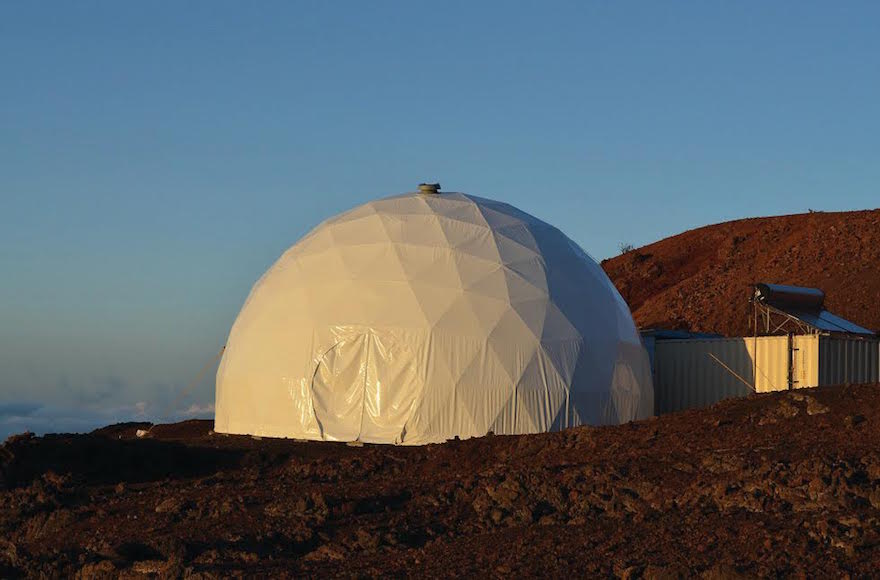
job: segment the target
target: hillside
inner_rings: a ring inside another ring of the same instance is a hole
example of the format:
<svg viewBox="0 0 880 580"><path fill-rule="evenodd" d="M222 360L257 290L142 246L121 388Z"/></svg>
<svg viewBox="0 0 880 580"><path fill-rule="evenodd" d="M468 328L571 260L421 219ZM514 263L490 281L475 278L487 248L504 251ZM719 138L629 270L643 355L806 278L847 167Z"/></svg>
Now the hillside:
<svg viewBox="0 0 880 580"><path fill-rule="evenodd" d="M86 435L15 436L0 447L0 577L372 577L549 577L567 569L577 576L631 578L868 577L877 573L880 557L880 385L864 385L756 395L697 410L614 427L584 427L548 434L480 438L416 447L300 442L213 434L209 420L158 426L147 439L135 439L136 424L118 425Z"/></svg>
<svg viewBox="0 0 880 580"><path fill-rule="evenodd" d="M880 210L829 213L823 212L739 220L695 229L654 243L605 261L601 264L629 304L637 324L642 328L659 327L718 333L733 336L748 334L750 283L765 282L817 287L825 290L828 309L870 329L880 329Z"/></svg>

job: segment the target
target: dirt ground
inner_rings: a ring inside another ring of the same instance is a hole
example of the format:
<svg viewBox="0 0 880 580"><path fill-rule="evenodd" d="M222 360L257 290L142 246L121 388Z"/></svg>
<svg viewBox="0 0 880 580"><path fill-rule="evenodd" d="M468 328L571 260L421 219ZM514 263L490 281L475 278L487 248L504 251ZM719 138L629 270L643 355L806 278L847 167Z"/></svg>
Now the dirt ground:
<svg viewBox="0 0 880 580"><path fill-rule="evenodd" d="M714 407L615 427L583 428L531 436L494 436L420 447L362 446L216 435L209 420L157 426L146 439L135 439L136 424L114 425L86 435L15 436L0 447L0 576L170 576L209 577L239 575L275 577L380 576L527 576L565 571L576 575L631 578L791 576L804 578L873 576L880 568L880 384L795 391L726 401Z"/></svg>
<svg viewBox="0 0 880 580"><path fill-rule="evenodd" d="M873 330L880 329L880 268L880 210L847 212L816 212L795 215L746 219L708 226L682 233L605 261L601 264L629 304L639 328L674 328L718 333L728 336L750 335L750 283L765 282L817 287L826 291L826 304L831 311Z"/></svg>

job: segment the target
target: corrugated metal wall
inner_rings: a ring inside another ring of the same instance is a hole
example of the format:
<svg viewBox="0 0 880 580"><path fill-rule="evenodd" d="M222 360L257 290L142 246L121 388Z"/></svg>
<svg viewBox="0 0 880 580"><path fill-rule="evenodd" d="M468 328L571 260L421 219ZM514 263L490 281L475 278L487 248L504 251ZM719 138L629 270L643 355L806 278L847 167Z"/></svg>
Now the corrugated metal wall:
<svg viewBox="0 0 880 580"><path fill-rule="evenodd" d="M651 336L642 336L642 343L646 350L648 354L649 358L649 363L651 367L652 375L654 372L654 367L655 349L656 341L655 337Z"/></svg>
<svg viewBox="0 0 880 580"><path fill-rule="evenodd" d="M656 340L654 361L655 375L655 408L657 413L665 413L691 408L709 406L725 398L748 395L753 390L743 382L756 386L759 392L786 389L788 385L788 337L760 337L752 338L701 339L697 340Z"/></svg>
<svg viewBox="0 0 880 580"><path fill-rule="evenodd" d="M658 414L708 406L726 398L749 395L752 391L744 382L756 387L757 393L789 389L789 360L791 360L792 386L796 388L880 381L880 341L815 335L796 336L749 337L714 339L657 340L654 344L655 409Z"/></svg>
<svg viewBox="0 0 880 580"><path fill-rule="evenodd" d="M876 340L871 340L831 337L819 337L818 364L818 385L831 385L864 383L880 381L880 343Z"/></svg>

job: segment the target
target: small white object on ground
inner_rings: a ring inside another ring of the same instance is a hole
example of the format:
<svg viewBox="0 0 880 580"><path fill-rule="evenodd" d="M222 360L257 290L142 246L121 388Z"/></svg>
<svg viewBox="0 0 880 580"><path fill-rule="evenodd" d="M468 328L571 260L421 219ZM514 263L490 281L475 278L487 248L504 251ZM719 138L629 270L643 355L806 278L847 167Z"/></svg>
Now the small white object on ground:
<svg viewBox="0 0 880 580"><path fill-rule="evenodd" d="M137 438L141 438L145 437L148 433L148 431L147 430L139 429L136 432L136 436Z"/></svg>

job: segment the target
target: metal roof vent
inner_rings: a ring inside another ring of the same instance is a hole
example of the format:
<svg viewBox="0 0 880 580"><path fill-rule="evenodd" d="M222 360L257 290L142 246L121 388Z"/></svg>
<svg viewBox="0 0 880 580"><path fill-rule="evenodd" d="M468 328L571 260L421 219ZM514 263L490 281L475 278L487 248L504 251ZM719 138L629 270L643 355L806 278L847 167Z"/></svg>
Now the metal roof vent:
<svg viewBox="0 0 880 580"><path fill-rule="evenodd" d="M441 187L439 183L420 183L418 187L419 187L419 192L423 194L438 194Z"/></svg>

